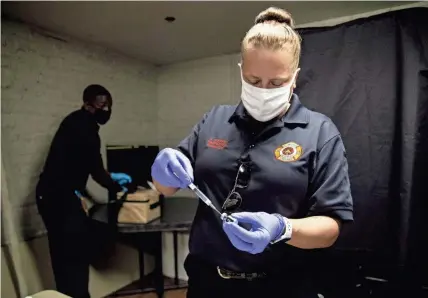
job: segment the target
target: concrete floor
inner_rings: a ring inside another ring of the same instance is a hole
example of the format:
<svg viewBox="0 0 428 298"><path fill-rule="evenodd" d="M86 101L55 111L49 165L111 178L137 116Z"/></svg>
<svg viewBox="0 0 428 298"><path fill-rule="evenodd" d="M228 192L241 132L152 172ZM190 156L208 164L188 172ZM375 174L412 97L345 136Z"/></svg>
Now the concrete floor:
<svg viewBox="0 0 428 298"><path fill-rule="evenodd" d="M167 298L186 298L186 289L181 289L179 290L174 290L166 291L164 297ZM123 296L120 298L157 298L157 295L154 293L149 293L145 294L141 294L129 296Z"/></svg>

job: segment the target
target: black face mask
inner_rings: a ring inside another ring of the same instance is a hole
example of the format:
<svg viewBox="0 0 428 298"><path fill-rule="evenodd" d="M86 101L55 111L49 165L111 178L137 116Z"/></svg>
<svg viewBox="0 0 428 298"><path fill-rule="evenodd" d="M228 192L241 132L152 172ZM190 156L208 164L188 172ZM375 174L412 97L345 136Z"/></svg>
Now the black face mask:
<svg viewBox="0 0 428 298"><path fill-rule="evenodd" d="M98 124L102 125L106 124L109 120L111 116L111 109L107 110L100 109L96 109L94 113L94 115L95 119Z"/></svg>

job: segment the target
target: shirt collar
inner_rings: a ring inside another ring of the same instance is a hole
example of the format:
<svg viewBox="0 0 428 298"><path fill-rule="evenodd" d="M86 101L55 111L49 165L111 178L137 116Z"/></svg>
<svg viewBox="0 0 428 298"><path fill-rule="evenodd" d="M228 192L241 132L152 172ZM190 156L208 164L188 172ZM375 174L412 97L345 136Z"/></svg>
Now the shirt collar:
<svg viewBox="0 0 428 298"><path fill-rule="evenodd" d="M309 116L308 109L302 105L297 95L293 93L292 97L290 101L291 104L289 109L287 112L282 118L277 120L287 124L296 124L307 125L309 122ZM241 119L248 116L248 115L241 101L237 106L234 112L229 119L229 122L233 122L238 119Z"/></svg>

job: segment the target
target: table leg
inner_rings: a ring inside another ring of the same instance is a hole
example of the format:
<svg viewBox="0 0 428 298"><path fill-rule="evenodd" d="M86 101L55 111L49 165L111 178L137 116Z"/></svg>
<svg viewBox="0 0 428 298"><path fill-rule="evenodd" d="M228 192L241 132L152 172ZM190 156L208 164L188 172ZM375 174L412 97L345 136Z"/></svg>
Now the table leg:
<svg viewBox="0 0 428 298"><path fill-rule="evenodd" d="M174 253L174 257L175 275L175 281L174 279L175 285L179 285L178 270L178 239L178 235L177 231L174 231L173 234L173 239Z"/></svg>
<svg viewBox="0 0 428 298"><path fill-rule="evenodd" d="M140 281L142 282L144 280L145 274L144 254L144 251L141 246L138 249L139 267L139 273Z"/></svg>
<svg viewBox="0 0 428 298"><path fill-rule="evenodd" d="M155 255L155 272L154 276L155 280L155 287L158 298L163 298L164 294L164 283L162 255L162 232L156 232L156 238L157 247Z"/></svg>

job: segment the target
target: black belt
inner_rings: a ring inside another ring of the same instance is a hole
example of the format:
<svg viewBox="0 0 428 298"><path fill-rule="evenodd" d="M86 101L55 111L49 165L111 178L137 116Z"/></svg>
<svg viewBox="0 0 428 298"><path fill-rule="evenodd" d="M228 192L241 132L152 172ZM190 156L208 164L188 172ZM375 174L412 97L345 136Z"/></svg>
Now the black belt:
<svg viewBox="0 0 428 298"><path fill-rule="evenodd" d="M266 273L260 272L262 273L252 273L236 272L222 268L217 266L217 271L219 276L224 279L238 279L251 281L251 280L264 278L267 276Z"/></svg>

